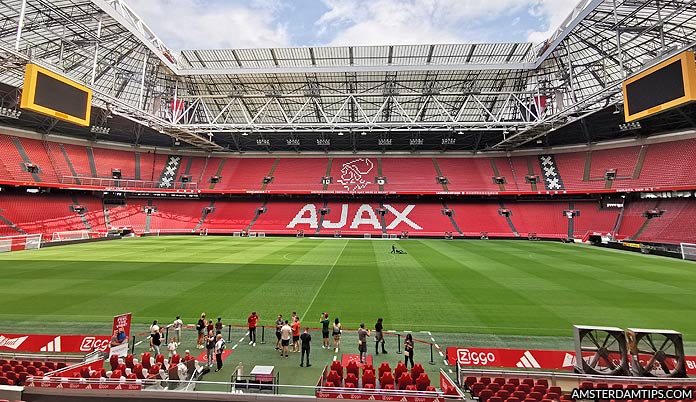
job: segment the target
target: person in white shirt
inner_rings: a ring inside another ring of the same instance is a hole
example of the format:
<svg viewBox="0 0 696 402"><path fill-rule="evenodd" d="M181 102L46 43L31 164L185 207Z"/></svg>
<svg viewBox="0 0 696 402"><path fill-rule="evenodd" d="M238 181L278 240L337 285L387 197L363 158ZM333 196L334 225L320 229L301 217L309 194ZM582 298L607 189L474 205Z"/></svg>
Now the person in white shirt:
<svg viewBox="0 0 696 402"><path fill-rule="evenodd" d="M171 359L173 355L177 354L177 350L178 344L175 337L172 337L170 342L167 346L168 354L168 358Z"/></svg>
<svg viewBox="0 0 696 402"><path fill-rule="evenodd" d="M177 344L178 343L180 343L181 331L181 330L183 326L183 322L180 318L180 316L176 316L176 318L172 324L171 325L175 332L175 336Z"/></svg>
<svg viewBox="0 0 696 402"><path fill-rule="evenodd" d="M284 324L281 328L281 355L288 359L288 348L292 334L292 329L287 320L286 319Z"/></svg>
<svg viewBox="0 0 696 402"><path fill-rule="evenodd" d="M217 366L215 372L219 372L223 365L222 359L222 355L225 349L225 342L221 334L216 335L215 351Z"/></svg>

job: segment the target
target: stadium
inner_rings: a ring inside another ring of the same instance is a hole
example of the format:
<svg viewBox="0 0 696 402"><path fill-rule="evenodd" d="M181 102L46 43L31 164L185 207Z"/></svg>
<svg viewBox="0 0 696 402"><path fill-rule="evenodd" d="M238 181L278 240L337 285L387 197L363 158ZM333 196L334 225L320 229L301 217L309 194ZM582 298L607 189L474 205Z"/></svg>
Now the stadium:
<svg viewBox="0 0 696 402"><path fill-rule="evenodd" d="M453 400L483 402L637 401L693 401L696 388L696 200L696 2L681 0L582 0L544 41L233 48L173 48L124 0L5 0L0 7L0 402L153 400L260 401L343 399L422 402Z"/></svg>

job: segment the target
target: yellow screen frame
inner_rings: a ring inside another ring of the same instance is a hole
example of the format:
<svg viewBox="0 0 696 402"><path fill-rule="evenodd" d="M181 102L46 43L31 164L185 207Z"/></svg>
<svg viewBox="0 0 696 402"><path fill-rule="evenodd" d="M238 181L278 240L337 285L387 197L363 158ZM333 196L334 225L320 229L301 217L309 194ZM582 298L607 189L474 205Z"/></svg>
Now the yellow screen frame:
<svg viewBox="0 0 696 402"><path fill-rule="evenodd" d="M37 65L31 63L26 65L24 80L24 85L21 98L20 107L32 111L82 126L90 126L90 119L93 93L91 89L70 79L53 72ZM37 80L39 72L72 87L87 93L86 111L84 119L61 112L35 103Z"/></svg>
<svg viewBox="0 0 696 402"><path fill-rule="evenodd" d="M684 104L696 100L696 58L693 52L687 51L664 61L628 79L623 82L624 116L626 122L630 122L644 118L652 115ZM682 60L682 73L684 84L684 96L673 100L633 114L629 114L629 100L627 94L627 86L679 60Z"/></svg>

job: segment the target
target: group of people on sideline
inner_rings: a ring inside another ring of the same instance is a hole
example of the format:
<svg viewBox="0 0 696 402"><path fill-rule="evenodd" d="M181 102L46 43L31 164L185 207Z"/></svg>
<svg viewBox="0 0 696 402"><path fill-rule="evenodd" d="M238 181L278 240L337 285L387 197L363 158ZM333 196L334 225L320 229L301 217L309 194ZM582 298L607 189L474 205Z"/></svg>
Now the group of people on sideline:
<svg viewBox="0 0 696 402"><path fill-rule="evenodd" d="M275 348L279 352L281 357L289 358L289 353L301 353L301 367L311 367L310 360L310 354L312 337L308 326L302 330L300 319L296 312L292 312L290 319L284 319L282 314L278 315L275 321L275 332L277 340ZM221 317L217 317L217 322L213 323L212 319L207 320L206 313L202 313L195 327L198 335L197 344L197 349L205 349L207 365L212 368L215 364L217 372L223 367L223 354L226 348L226 343L222 334L224 326ZM163 340L165 328L172 328L174 333L166 347L170 358L177 353L177 349L181 342L181 332L184 325L181 317L177 315L173 323L165 327L160 327L157 320L154 320L150 328L150 350L160 355L160 350ZM319 322L322 334L322 349L332 349L337 354L341 347L341 340L343 329L338 316L331 321L328 313L324 312L320 316ZM366 363L368 339L371 335L371 331L365 328L365 324L361 323L357 331L359 360L361 364ZM375 355L387 353L383 329L383 318L378 318L374 326ZM247 318L249 345L255 348L257 340L256 335L259 317L254 310ZM413 368L414 339L409 332L404 339L404 361L408 368L409 361ZM334 345L329 342L332 336Z"/></svg>

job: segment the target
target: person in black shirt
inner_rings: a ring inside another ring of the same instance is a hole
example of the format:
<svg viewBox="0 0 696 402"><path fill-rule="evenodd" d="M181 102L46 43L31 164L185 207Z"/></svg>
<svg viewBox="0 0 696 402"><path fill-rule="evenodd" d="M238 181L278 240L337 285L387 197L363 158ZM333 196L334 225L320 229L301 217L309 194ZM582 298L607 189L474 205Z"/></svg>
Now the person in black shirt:
<svg viewBox="0 0 696 402"><path fill-rule="evenodd" d="M160 354L161 336L162 336L160 331L157 331L151 335L151 345L154 351L156 356Z"/></svg>
<svg viewBox="0 0 696 402"><path fill-rule="evenodd" d="M391 251L392 254L396 253L396 249L394 244L392 244Z"/></svg>
<svg viewBox="0 0 696 402"><path fill-rule="evenodd" d="M404 361L407 368L410 360L411 365L412 369L414 365L413 355L414 351L414 343L413 338L411 333L407 333L404 343Z"/></svg>
<svg viewBox="0 0 696 402"><path fill-rule="evenodd" d="M306 367L312 367L309 361L310 349L311 335L308 328L305 328L304 333L300 336L301 344L301 362L300 366L303 367L304 365L305 353L307 362Z"/></svg>
<svg viewBox="0 0 696 402"><path fill-rule="evenodd" d="M385 349L385 342L383 332L383 318L378 318L378 319L375 325L375 342L376 340L375 349L376 355L380 354L379 353L379 345L381 341L381 343L382 353L386 354L387 352Z"/></svg>

